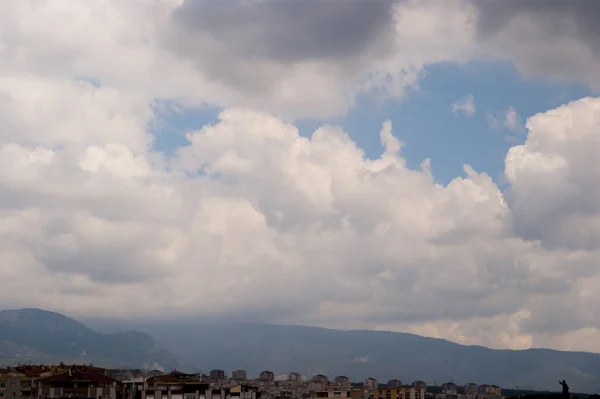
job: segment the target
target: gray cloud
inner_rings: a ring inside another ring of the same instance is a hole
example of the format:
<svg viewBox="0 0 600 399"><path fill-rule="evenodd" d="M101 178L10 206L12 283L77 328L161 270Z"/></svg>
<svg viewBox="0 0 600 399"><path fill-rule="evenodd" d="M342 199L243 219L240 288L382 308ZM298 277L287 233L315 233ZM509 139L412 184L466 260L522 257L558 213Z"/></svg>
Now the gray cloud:
<svg viewBox="0 0 600 399"><path fill-rule="evenodd" d="M578 82L591 85L594 89L600 88L600 80L596 72L600 59L600 26L597 22L600 18L600 3L593 0L570 1L554 0L522 0L478 1L472 1L476 11L476 39L479 45L493 55L510 59L526 77L545 76L571 82Z"/></svg>
<svg viewBox="0 0 600 399"><path fill-rule="evenodd" d="M562 0L513 0L491 1L475 1L474 4L477 8L478 12L477 24L479 33L484 36L497 32L507 27L511 19L520 16L524 16L541 26L547 35L547 39L560 38L566 36L574 36L583 41L596 53L600 53L600 26L598 22L600 18L600 2L593 0L566 1Z"/></svg>
<svg viewBox="0 0 600 399"><path fill-rule="evenodd" d="M325 106L303 104L298 107L345 107L346 98L340 97L340 86L361 73L375 60L385 58L392 53L395 38L393 0L370 1L366 0L354 0L349 2L329 1L286 1L262 0L222 2L213 0L199 1L186 0L173 12L168 26L161 36L162 47L179 58L192 62L199 73L213 82L221 85L243 104L252 99L253 107L259 102L276 102L291 103L308 99L301 99L303 91L310 90L310 102L321 101ZM324 96L317 88L308 88L307 81L322 80L321 88L332 86ZM270 105L264 107L271 109L277 106Z"/></svg>
<svg viewBox="0 0 600 399"><path fill-rule="evenodd" d="M186 0L174 13L174 22L192 35L207 35L221 43L232 53L239 57L262 58L285 63L302 62L312 60L327 60L352 59L364 51L383 51L387 49L385 39L390 39L393 32L393 16L391 10L392 0L373 1L367 0L355 0L347 2L310 0L306 1L231 1L225 2L213 0L199 1ZM206 56L199 52L198 57Z"/></svg>

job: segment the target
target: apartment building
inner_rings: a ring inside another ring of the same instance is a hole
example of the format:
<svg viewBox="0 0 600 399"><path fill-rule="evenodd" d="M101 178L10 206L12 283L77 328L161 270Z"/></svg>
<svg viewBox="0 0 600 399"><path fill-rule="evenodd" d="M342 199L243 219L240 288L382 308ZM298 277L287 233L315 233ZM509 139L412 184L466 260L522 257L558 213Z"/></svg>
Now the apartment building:
<svg viewBox="0 0 600 399"><path fill-rule="evenodd" d="M328 387L319 391L315 391L312 396L314 398L351 398L351 387L340 387L342 386L337 387L333 387Z"/></svg>
<svg viewBox="0 0 600 399"><path fill-rule="evenodd" d="M464 390L464 394L466 395L470 395L474 396L477 395L479 387L477 384L473 383L467 383L469 384L465 384L463 388Z"/></svg>
<svg viewBox="0 0 600 399"><path fill-rule="evenodd" d="M247 374L245 370L234 370L232 373L232 379L237 382L243 382L247 380Z"/></svg>
<svg viewBox="0 0 600 399"><path fill-rule="evenodd" d="M230 399L259 399L261 396L261 392L257 387L253 387L246 384L237 384L229 389Z"/></svg>
<svg viewBox="0 0 600 399"><path fill-rule="evenodd" d="M375 391L374 390L373 399L425 399L426 390L424 388L409 386L398 386L400 387L389 388L380 388Z"/></svg>
<svg viewBox="0 0 600 399"><path fill-rule="evenodd" d="M367 378L364 383L364 385L365 389L372 390L377 390L378 388L378 380L375 378Z"/></svg>
<svg viewBox="0 0 600 399"><path fill-rule="evenodd" d="M425 399L426 395L426 388L420 387L408 386L404 386L403 389L405 393L404 399Z"/></svg>
<svg viewBox="0 0 600 399"><path fill-rule="evenodd" d="M216 381L223 380L227 378L225 373L224 370L218 369L214 369L210 371L209 377L211 381Z"/></svg>
<svg viewBox="0 0 600 399"><path fill-rule="evenodd" d="M456 384L452 382L449 382L442 385L442 393L447 396L451 395L452 396L457 395L458 391L457 386Z"/></svg>
<svg viewBox="0 0 600 399"><path fill-rule="evenodd" d="M5 388L0 392L0 396L9 399L27 399L35 396L35 381L43 375L48 374L51 370L51 368L47 366L19 366L9 368L4 374L2 380L2 384Z"/></svg>
<svg viewBox="0 0 600 399"><path fill-rule="evenodd" d="M336 376L334 379L334 383L335 385L344 386L350 386L350 379L346 376Z"/></svg>
<svg viewBox="0 0 600 399"><path fill-rule="evenodd" d="M243 384L239 384L231 388L219 387L211 386L211 383L202 381L197 375L174 372L166 375L152 377L148 378L145 382L137 384L135 388L135 399L256 399L260 398L260 390Z"/></svg>
<svg viewBox="0 0 600 399"><path fill-rule="evenodd" d="M0 370L0 399L4 399L8 396L6 396L7 384L7 375L8 373L2 370Z"/></svg>
<svg viewBox="0 0 600 399"><path fill-rule="evenodd" d="M501 388L496 385L492 385L484 384L479 386L478 391L478 397L499 398L501 397Z"/></svg>
<svg viewBox="0 0 600 399"><path fill-rule="evenodd" d="M268 370L265 370L261 372L259 376L259 380L264 381L274 381L275 376L274 373Z"/></svg>
<svg viewBox="0 0 600 399"><path fill-rule="evenodd" d="M37 399L79 398L90 399L121 399L121 391L117 389L117 381L109 376L108 372L102 373L94 371L82 369L69 370L63 373L40 378L36 381L36 386Z"/></svg>

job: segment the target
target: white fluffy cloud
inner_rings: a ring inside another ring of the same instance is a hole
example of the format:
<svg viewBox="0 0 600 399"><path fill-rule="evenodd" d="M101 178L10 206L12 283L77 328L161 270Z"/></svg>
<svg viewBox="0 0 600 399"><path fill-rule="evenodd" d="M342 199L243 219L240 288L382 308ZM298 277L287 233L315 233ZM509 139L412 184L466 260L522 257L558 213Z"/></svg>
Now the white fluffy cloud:
<svg viewBox="0 0 600 399"><path fill-rule="evenodd" d="M503 194L490 177L469 167L448 185L437 184L426 160L418 170L408 169L390 122L384 122L380 133L384 152L380 159L370 160L340 128L326 125L304 138L286 117L331 115L345 111L360 92L396 98L415 85L424 66L430 63L467 60L473 53L477 27L470 22L476 10L468 2L408 1L387 4L391 14L374 10L354 43L346 37L323 42L317 32L328 24L315 24L316 35L289 51L282 27L288 23L285 9L263 14L264 22L246 38L249 27L224 35L218 27L239 22L240 15L207 2L208 9L225 25L186 26L184 12L196 13L190 2L132 0L41 3L27 0L0 4L0 278L4 284L0 299L5 306L39 306L78 315L185 314L266 314L271 321L315 323L343 327L395 328L496 346L567 345L566 337L578 337L583 348L598 340L597 268L600 231L600 175L594 165L600 146L600 99L587 98L529 119L527 142L510 150L505 158L509 189ZM149 127L155 116L153 102L167 99L184 105L208 103L226 107L217 123L188 134L189 143L168 157L153 150ZM341 35L355 21L356 15L347 13L334 25ZM263 37L269 45L250 58L249 42ZM310 6L295 13L312 20Z"/></svg>
<svg viewBox="0 0 600 399"><path fill-rule="evenodd" d="M7 143L0 149L2 201L1 256L6 267L1 269L3 281L18 290L26 286L37 294L24 299L9 288L1 294L5 304L46 306L74 313L141 313L177 309L182 313L200 314L272 311L274 320L315 322L337 326L385 326L448 336L460 341L519 347L533 342L554 327L557 339L575 329L597 328L590 312L600 297L578 287L592 286L599 277L596 272L599 207L595 184L600 176L586 168L580 154L597 154L599 99L585 99L530 119L528 142L511 149L506 160L506 172L511 185L507 201L489 177L466 167L466 175L445 186L436 184L426 162L421 170L409 170L398 151L401 147L386 121L380 133L386 150L379 160L366 160L361 150L340 129L326 125L307 138L301 137L295 127L267 114L237 109L224 110L218 123L189 134L190 144L169 159L158 162L151 152L136 154L123 144L89 145L85 150ZM549 317L553 311L570 318L568 325ZM497 334L482 336L480 328L487 325ZM514 327L494 329L511 319ZM554 298L570 298L557 307ZM556 209L567 200L571 208ZM458 327L442 330L445 322Z"/></svg>

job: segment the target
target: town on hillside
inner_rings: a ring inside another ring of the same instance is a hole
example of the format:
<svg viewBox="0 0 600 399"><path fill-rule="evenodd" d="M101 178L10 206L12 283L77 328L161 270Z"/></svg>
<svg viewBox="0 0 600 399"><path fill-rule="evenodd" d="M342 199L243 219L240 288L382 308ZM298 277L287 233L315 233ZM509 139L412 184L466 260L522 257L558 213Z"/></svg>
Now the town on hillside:
<svg viewBox="0 0 600 399"><path fill-rule="evenodd" d="M262 371L257 378L249 379L245 370L234 370L229 377L223 370L213 369L208 375L203 373L189 374L176 371L171 372L113 369L109 369L87 365L66 365L62 363L57 365L22 365L0 369L0 399L50 399L67 398L90 399L299 399L326 398L377 399L497 399L503 397L500 387L493 385L479 385L472 383L462 386L450 382L429 390L425 381L415 381L408 385L395 378L382 385L374 378L367 378L363 383L355 383L345 376L337 376L332 380L321 374L308 379L298 373L291 373L276 377L272 371Z"/></svg>

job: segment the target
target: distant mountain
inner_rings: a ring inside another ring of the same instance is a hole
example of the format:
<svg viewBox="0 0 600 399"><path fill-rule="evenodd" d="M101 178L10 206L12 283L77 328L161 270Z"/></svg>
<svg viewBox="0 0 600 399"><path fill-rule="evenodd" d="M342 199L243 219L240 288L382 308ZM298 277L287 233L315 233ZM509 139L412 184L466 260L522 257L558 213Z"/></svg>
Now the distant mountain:
<svg viewBox="0 0 600 399"><path fill-rule="evenodd" d="M185 365L173 355L161 348L153 337L141 332L129 331L113 334L101 334L72 319L60 314L36 309L0 310L0 360L3 364L24 363L28 362L37 363L73 362L86 363L110 367L151 368L161 367L169 370L174 368L185 369Z"/></svg>
<svg viewBox="0 0 600 399"><path fill-rule="evenodd" d="M518 351L490 349L478 346L464 346L446 340L429 338L403 333L372 331L340 331L313 327L241 324L204 325L176 324L171 322L167 325L147 325L138 327L152 334L159 342L186 362L192 363L204 369L219 368L229 371L238 368L246 369L254 377L263 369L269 369L277 373L296 371L306 375L321 373L332 378L336 375L348 375L352 380L359 381L372 376L384 382L395 377L405 382L422 379L431 384L440 384L451 380L463 384L469 382L496 384L506 388L534 389L555 391L559 389L557 379L566 379L574 392L600 392L600 354L578 352L566 352L544 349L535 349Z"/></svg>
<svg viewBox="0 0 600 399"><path fill-rule="evenodd" d="M531 389L557 391L560 387L557 380L566 378L573 392L600 393L600 354L536 349L518 351L496 350L478 346L464 346L446 340L423 337L411 334L375 331L343 331L312 327L253 324L207 324L171 321L167 323L127 325L114 322L88 320L86 323L102 331L113 331L131 327L153 335L131 331L113 334L99 334L78 322L59 314L32 309L0 312L0 353L0 359L25 362L31 360L92 362L96 364L126 367L140 367L156 363L167 369L176 368L183 370L189 369L173 355L161 348L157 341L187 364L205 371L215 368L231 371L240 368L247 370L250 376L256 376L262 369L269 369L277 374L294 371L307 375L324 374L332 378L336 375L346 375L356 382L372 376L384 382L395 377L407 383L419 379L439 384L452 380L460 385L469 382L495 384L508 388Z"/></svg>

